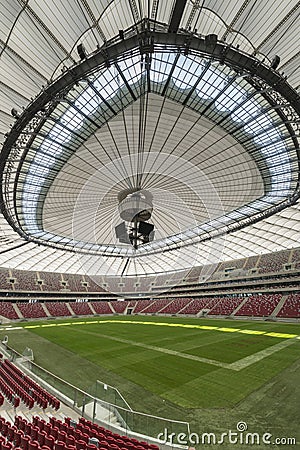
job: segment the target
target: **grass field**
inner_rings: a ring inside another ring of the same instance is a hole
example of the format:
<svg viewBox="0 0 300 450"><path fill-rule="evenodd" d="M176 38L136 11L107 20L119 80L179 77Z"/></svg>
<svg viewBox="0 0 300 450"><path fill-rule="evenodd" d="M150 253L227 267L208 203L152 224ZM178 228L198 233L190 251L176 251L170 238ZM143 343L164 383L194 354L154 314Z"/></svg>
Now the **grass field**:
<svg viewBox="0 0 300 450"><path fill-rule="evenodd" d="M22 353L26 346L33 349L36 363L84 390L90 390L97 379L117 387L134 410L190 422L192 431L196 433L207 432L221 433L229 429L236 430L236 424L241 421L246 422L250 431L260 433L268 432L277 437L296 437L300 445L299 427L300 419L300 325L263 322L133 316L133 317L114 316L105 318L66 321L24 323L21 329L13 330L8 333L10 346ZM298 448L294 446L276 446L272 448Z"/></svg>

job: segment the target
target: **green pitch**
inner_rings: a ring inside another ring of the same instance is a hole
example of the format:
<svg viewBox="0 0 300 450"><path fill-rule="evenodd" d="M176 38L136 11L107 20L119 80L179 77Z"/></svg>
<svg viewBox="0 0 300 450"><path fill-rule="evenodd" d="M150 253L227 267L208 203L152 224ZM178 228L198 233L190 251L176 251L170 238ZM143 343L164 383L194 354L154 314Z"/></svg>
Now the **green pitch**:
<svg viewBox="0 0 300 450"><path fill-rule="evenodd" d="M257 432L275 430L277 435L292 436L297 432L300 419L299 403L300 397L299 379L300 355L300 325L264 322L217 320L135 316L131 317L115 316L93 319L38 322L22 325L23 329L11 331L9 335L9 345L22 352L26 346L33 349L36 363L84 390L90 390L97 379L117 387L134 409L179 420L190 421L195 430L214 430L232 428L234 423L244 420Z"/></svg>

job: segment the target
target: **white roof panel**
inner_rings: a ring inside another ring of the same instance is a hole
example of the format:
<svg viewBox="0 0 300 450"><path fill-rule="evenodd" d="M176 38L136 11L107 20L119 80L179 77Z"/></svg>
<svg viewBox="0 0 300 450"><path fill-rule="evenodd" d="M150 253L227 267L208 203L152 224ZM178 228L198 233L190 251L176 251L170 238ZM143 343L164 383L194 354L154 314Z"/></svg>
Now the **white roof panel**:
<svg viewBox="0 0 300 450"><path fill-rule="evenodd" d="M188 107L181 109L180 96L196 82L203 68L194 64L175 69L169 88L171 93L167 99L157 92L147 98L147 124L144 135L144 145L140 141L141 108L145 107L139 99L128 106L82 144L66 163L49 191L43 216L48 228L54 233L66 234L70 232L73 208L78 194L96 168L111 163L115 158L128 156L133 149L143 145L146 151L162 153L164 149L169 155L191 161L209 178L216 190L226 213L261 196L263 189L257 161L237 139L218 127L210 127L204 117L197 121L193 110ZM80 59L76 48L81 42L89 54L105 41L119 35L119 31L133 27L144 17L169 25L174 1L86 0L82 2L71 0L37 0L25 1L0 0L0 144L10 130L12 107L22 111L40 92L48 80L58 78L64 69ZM299 59L300 6L298 1L267 0L262 2L238 0L187 1L180 23L182 30L188 26L202 35L213 34L250 54L257 52L261 61L265 56L270 62L276 53L281 59L279 69L285 72L292 87L300 88ZM187 270L191 266L206 263L208 254L219 260L235 259L299 246L300 232L300 208L299 203L255 224L246 227L210 244L201 244L135 259L128 264L126 275L157 273L179 269ZM82 256L66 251L25 242L8 224L0 214L0 266L23 269L83 273L92 271L96 274L117 274L125 268L119 257ZM171 178L179 173L170 171L167 178L159 173L160 166L157 162L153 166L155 174L148 177L157 192L167 186L168 198L160 197L162 204L168 203L180 212L179 202L184 202L199 223L206 213L193 198L193 192ZM112 229L105 222L117 208L117 195L124 183L117 177L106 193L103 211L97 211L95 218L98 228L94 238L110 242ZM125 80L111 68L107 86L99 94L116 109L124 99L111 100L119 84ZM168 79L174 60L171 55L166 61L162 53L151 76L163 83ZM174 231L175 223L170 213L163 211L153 216L161 233L167 236ZM121 74L131 79L135 94L141 89L132 80L140 80L140 62L131 64L131 68L120 62ZM195 92L208 102L220 91L204 90L200 81ZM248 138L260 140L259 120L248 127ZM225 114L230 98L220 95L217 114ZM177 219L177 226L182 229L186 224L186 216ZM238 111L232 118L237 122L244 120ZM92 110L95 102L99 102L95 94L89 105ZM100 179L93 191L104 189ZM86 113L88 106L80 103L81 112ZM119 165L119 172L126 178L126 170ZM283 159L279 159L279 172L284 166ZM206 139L195 145L197 138L202 136ZM214 200L206 192L208 205ZM223 86L228 76L224 68ZM74 129L69 110L67 118ZM211 71L205 83L214 76ZM59 150L52 144L52 153ZM277 157L269 155L274 164ZM195 97L193 105L200 100ZM171 237L167 244L173 245ZM245 113L250 117L252 110ZM257 129L257 136L251 134ZM242 214L235 212L236 218ZM240 98L244 95L241 89Z"/></svg>

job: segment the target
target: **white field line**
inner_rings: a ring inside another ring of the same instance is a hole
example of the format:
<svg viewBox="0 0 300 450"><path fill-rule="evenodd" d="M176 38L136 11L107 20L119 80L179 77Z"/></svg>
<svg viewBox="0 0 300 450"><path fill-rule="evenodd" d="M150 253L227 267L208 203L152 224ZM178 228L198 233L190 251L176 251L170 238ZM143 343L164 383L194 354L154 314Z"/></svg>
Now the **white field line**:
<svg viewBox="0 0 300 450"><path fill-rule="evenodd" d="M167 354L173 355L179 357L213 365L224 368L230 368L230 364L211 359L200 357L193 355L188 354L169 349L151 345L141 343L104 334L82 331L82 333L86 334L90 334L101 337L118 342L119 342L146 349Z"/></svg>
<svg viewBox="0 0 300 450"><path fill-rule="evenodd" d="M253 330L247 330L210 326L200 326L162 323L148 322L136 322L131 323L149 324L165 326L181 326L185 328L196 328L204 330L213 330L227 332L235 332L244 334L259 335L263 335L272 337L283 338L284 340L270 347L241 359L232 363L227 363L215 360L193 355L173 350L129 340L108 335L85 331L77 331L83 333L90 334L123 343L163 353L212 365L219 367L236 371L239 371L257 362L294 343L298 340L300 340L300 336L294 335L259 331ZM78 322L72 323L71 322L55 324L39 325L26 326L23 328L37 328L41 327L75 325L94 323L109 323L114 322L129 323L132 321L124 321L106 320L104 321ZM7 331L21 329L24 327L5 327L1 328L0 329Z"/></svg>
<svg viewBox="0 0 300 450"><path fill-rule="evenodd" d="M280 342L270 347L241 359L230 364L230 369L235 371L239 371L271 355L280 350L281 350L294 343L297 342L295 339L287 339L285 340Z"/></svg>
<svg viewBox="0 0 300 450"><path fill-rule="evenodd" d="M188 359L236 371L239 371L255 363L292 344L297 341L294 339L287 339L276 344L263 350L241 359L232 363L226 363L211 359L201 357L184 353L169 349L137 342L104 334L100 334L91 332L81 331L84 333L100 336L104 338L123 343L146 349L176 356L177 357Z"/></svg>

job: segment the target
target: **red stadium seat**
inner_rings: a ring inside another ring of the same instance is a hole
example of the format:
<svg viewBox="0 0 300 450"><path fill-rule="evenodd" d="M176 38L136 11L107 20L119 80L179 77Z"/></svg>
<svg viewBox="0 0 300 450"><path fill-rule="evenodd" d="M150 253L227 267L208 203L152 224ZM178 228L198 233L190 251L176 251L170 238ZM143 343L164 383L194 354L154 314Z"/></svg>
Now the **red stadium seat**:
<svg viewBox="0 0 300 450"><path fill-rule="evenodd" d="M20 446L23 450L28 450L28 446L30 438L27 436L26 435L22 435L21 437L21 441Z"/></svg>
<svg viewBox="0 0 300 450"><path fill-rule="evenodd" d="M84 440L80 439L78 441L77 439L75 443L76 449L77 450L85 450L87 445L87 444Z"/></svg>
<svg viewBox="0 0 300 450"><path fill-rule="evenodd" d="M8 428L7 436L7 440L11 442L14 440L14 435L16 428L17 427L9 425Z"/></svg>
<svg viewBox="0 0 300 450"><path fill-rule="evenodd" d="M42 447L45 443L46 431L42 430L39 430L37 437L37 441L38 441L40 446Z"/></svg>
<svg viewBox="0 0 300 450"><path fill-rule="evenodd" d="M38 426L32 425L31 429L31 433L30 434L31 440L36 441L38 436L39 430Z"/></svg>
<svg viewBox="0 0 300 450"><path fill-rule="evenodd" d="M54 447L54 444L55 440L53 436L50 435L46 435L45 438L45 442L44 446L45 445L51 449L55 448Z"/></svg>
<svg viewBox="0 0 300 450"><path fill-rule="evenodd" d="M14 435L14 445L18 447L19 447L21 443L21 437L23 434L24 433L20 430L17 430L16 428Z"/></svg>
<svg viewBox="0 0 300 450"><path fill-rule="evenodd" d="M39 443L37 441L33 440L31 440L30 442L29 440L28 449L29 450L39 450L40 448Z"/></svg>
<svg viewBox="0 0 300 450"><path fill-rule="evenodd" d="M2 443L1 448L1 450L11 450L13 446L12 443L8 442L4 443Z"/></svg>
<svg viewBox="0 0 300 450"><path fill-rule="evenodd" d="M75 444L75 440L74 436L68 435L66 435L66 437L65 442L67 446L74 446Z"/></svg>
<svg viewBox="0 0 300 450"><path fill-rule="evenodd" d="M66 446L66 444L62 441L57 441L54 446L54 450L65 450Z"/></svg>

